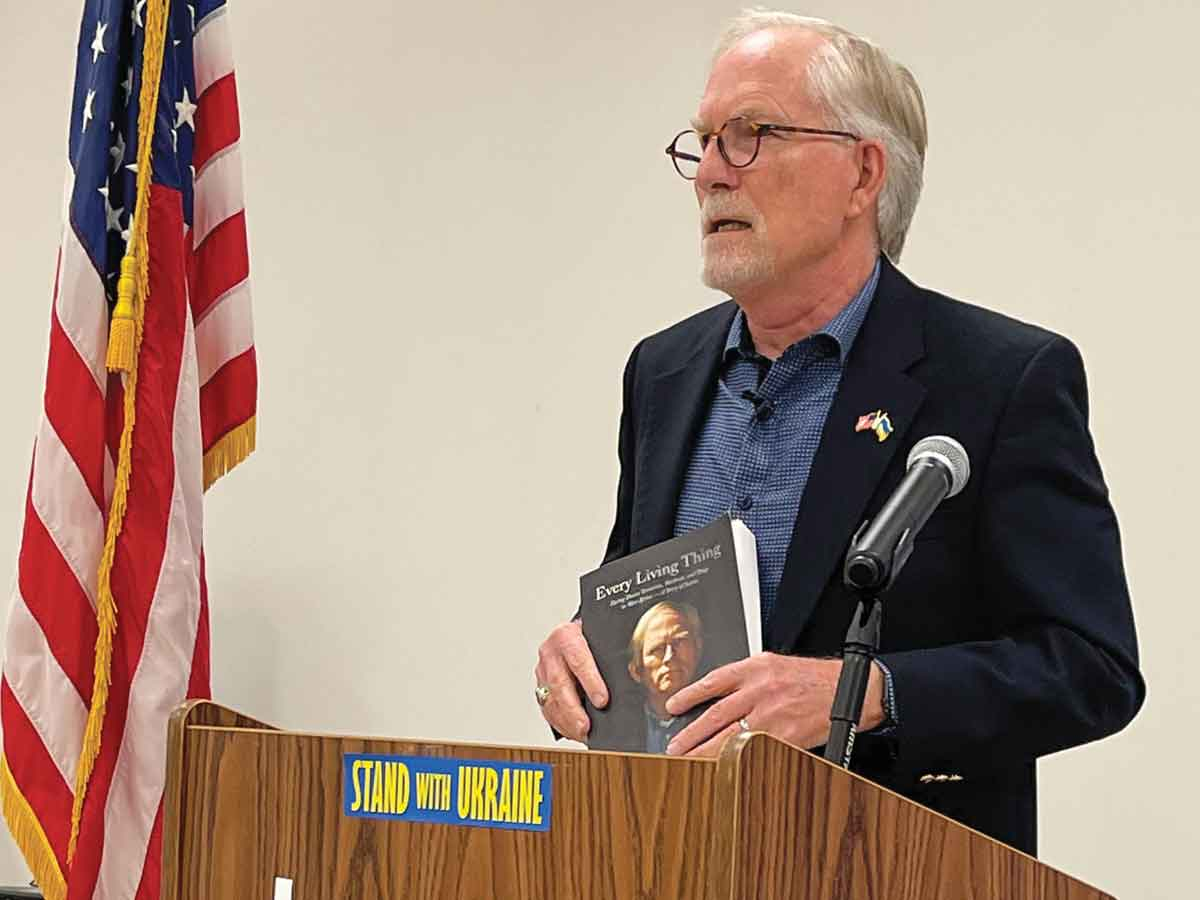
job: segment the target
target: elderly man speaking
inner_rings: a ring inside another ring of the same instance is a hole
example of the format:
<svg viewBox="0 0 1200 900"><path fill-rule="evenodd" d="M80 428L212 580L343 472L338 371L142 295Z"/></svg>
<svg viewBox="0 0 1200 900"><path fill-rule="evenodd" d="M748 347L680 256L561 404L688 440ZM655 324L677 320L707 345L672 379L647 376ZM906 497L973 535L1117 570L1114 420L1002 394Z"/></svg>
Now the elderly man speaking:
<svg viewBox="0 0 1200 900"><path fill-rule="evenodd" d="M717 702L669 742L669 754L714 754L728 736L747 726L809 749L826 742L841 645L854 605L841 580L841 561L859 524L874 516L904 475L907 452L921 437L940 433L957 439L970 455L972 474L964 491L941 505L919 534L911 560L887 594L881 652L872 671L852 768L873 780L1022 850L1036 852L1036 758L1107 735L1128 724L1145 697L1116 522L1088 429L1086 384L1080 354L1065 338L916 286L896 269L922 184L927 125L921 91L910 72L869 41L823 21L780 13L750 12L734 20L721 40L692 126L677 136L666 151L698 200L704 282L732 298L639 342L625 367L616 518L605 558L614 559L730 514L743 520L757 537L765 652L712 671L671 698L666 709L675 716L708 699ZM541 646L535 674L544 717L560 733L585 742L590 728L579 690L601 707L609 697L577 621L556 627Z"/></svg>

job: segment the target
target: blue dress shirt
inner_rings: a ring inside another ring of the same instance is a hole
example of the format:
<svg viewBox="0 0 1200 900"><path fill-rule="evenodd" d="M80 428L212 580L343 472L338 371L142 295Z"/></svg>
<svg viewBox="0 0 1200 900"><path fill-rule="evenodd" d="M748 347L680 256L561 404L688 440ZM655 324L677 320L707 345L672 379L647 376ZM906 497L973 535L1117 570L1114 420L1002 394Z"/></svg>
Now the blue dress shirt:
<svg viewBox="0 0 1200 900"><path fill-rule="evenodd" d="M787 348L774 362L756 352L743 312L738 310L729 330L718 386L688 466L677 511L674 532L676 536L706 525L724 513L742 520L756 537L763 625L764 629L772 614L799 506L827 417L852 346L869 308L878 282L879 262L854 298L822 328Z"/></svg>

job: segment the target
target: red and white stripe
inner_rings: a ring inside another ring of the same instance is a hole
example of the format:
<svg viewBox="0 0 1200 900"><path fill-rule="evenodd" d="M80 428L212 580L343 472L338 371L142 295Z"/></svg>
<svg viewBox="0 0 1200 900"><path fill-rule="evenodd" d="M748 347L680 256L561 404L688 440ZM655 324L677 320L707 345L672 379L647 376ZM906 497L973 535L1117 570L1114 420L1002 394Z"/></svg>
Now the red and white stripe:
<svg viewBox="0 0 1200 900"><path fill-rule="evenodd" d="M191 306L195 320L205 449L253 414L256 392L256 361L254 348L236 80L226 6L199 22L194 39L195 73L197 94L196 135L193 164L196 172L191 253Z"/></svg>
<svg viewBox="0 0 1200 900"><path fill-rule="evenodd" d="M43 409L35 443L18 567L18 578L9 618L0 699L5 757L15 781L43 829L59 870L65 873L74 781L92 689L94 650L97 633L95 614L97 576L113 467L106 435L107 374L104 369L108 316L103 284L70 226L65 227L57 268Z"/></svg>
<svg viewBox="0 0 1200 900"><path fill-rule="evenodd" d="M122 423L123 384L104 370L109 326L104 286L69 224L65 229L58 262L43 413L35 443L15 593L9 618L0 695L4 756L16 784L42 828L71 900L157 900L159 888L166 724L171 711L187 697L209 696L209 635L202 541L205 452L255 414L256 380L236 90L226 15L223 8L197 24L194 48L197 82L194 223L185 228L179 192L153 184L150 201L151 295L146 307L143 347L152 346L157 364L139 372L129 500L111 577L118 615L109 700L100 751L87 792L76 857L68 870L67 853L75 774L92 694L97 579Z"/></svg>

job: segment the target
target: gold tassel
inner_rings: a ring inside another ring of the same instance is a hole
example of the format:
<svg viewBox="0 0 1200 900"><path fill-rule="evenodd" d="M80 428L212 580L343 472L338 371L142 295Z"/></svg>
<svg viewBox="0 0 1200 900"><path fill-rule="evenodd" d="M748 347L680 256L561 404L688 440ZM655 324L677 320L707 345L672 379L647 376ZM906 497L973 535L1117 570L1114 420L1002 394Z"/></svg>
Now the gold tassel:
<svg viewBox="0 0 1200 900"><path fill-rule="evenodd" d="M252 416L245 422L225 434L204 454L203 465L203 482L205 491L220 478L246 459L256 448L256 417Z"/></svg>
<svg viewBox="0 0 1200 900"><path fill-rule="evenodd" d="M84 801L100 748L111 679L111 663L117 608L110 584L117 542L123 526L132 469L131 457L138 378L137 362L143 337L145 304L149 301L148 226L152 144L164 53L169 0L149 0L147 5L138 127L137 188L129 249L122 263L122 282L128 278L127 287L118 289L119 300L124 293L130 301L129 325L113 325L111 337L122 342L132 337L127 356L122 348L109 352L109 366L115 356L124 356L117 363L128 361L124 389L124 422L120 441L113 495L98 574L97 609L98 634L95 651L93 692L81 752L75 774L74 799L67 859L72 863L76 852Z"/></svg>
<svg viewBox="0 0 1200 900"><path fill-rule="evenodd" d="M122 259L120 276L118 282L118 299L111 321L106 363L108 371L129 373L133 370L135 363L134 335L135 331L135 296L137 261L133 253L129 252Z"/></svg>
<svg viewBox="0 0 1200 900"><path fill-rule="evenodd" d="M18 787L5 757L0 756L0 806L15 843L26 861L46 900L63 900L66 896L66 883L60 867L43 829L32 809Z"/></svg>

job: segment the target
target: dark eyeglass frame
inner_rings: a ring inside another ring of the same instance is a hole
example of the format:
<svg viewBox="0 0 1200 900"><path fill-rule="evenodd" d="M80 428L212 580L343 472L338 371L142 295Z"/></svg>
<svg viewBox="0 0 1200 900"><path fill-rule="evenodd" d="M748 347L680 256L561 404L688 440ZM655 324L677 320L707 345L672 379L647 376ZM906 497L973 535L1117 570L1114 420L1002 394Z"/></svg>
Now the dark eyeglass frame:
<svg viewBox="0 0 1200 900"><path fill-rule="evenodd" d="M685 174L680 165L680 158L699 165L702 158L677 150L678 141L686 135L694 134L699 141L703 152L714 135L717 141L718 150L725 161L732 168L745 168L753 164L759 153L763 136L774 132L803 134L845 138L857 142L863 139L859 136L846 131L757 122L741 116L735 116L726 121L716 133L703 134L693 129L686 129L677 134L665 150L679 175L686 180L692 181L697 176ZM726 126L735 121L746 121L755 137L755 148L748 161L740 164L732 162L726 150L723 137Z"/></svg>

